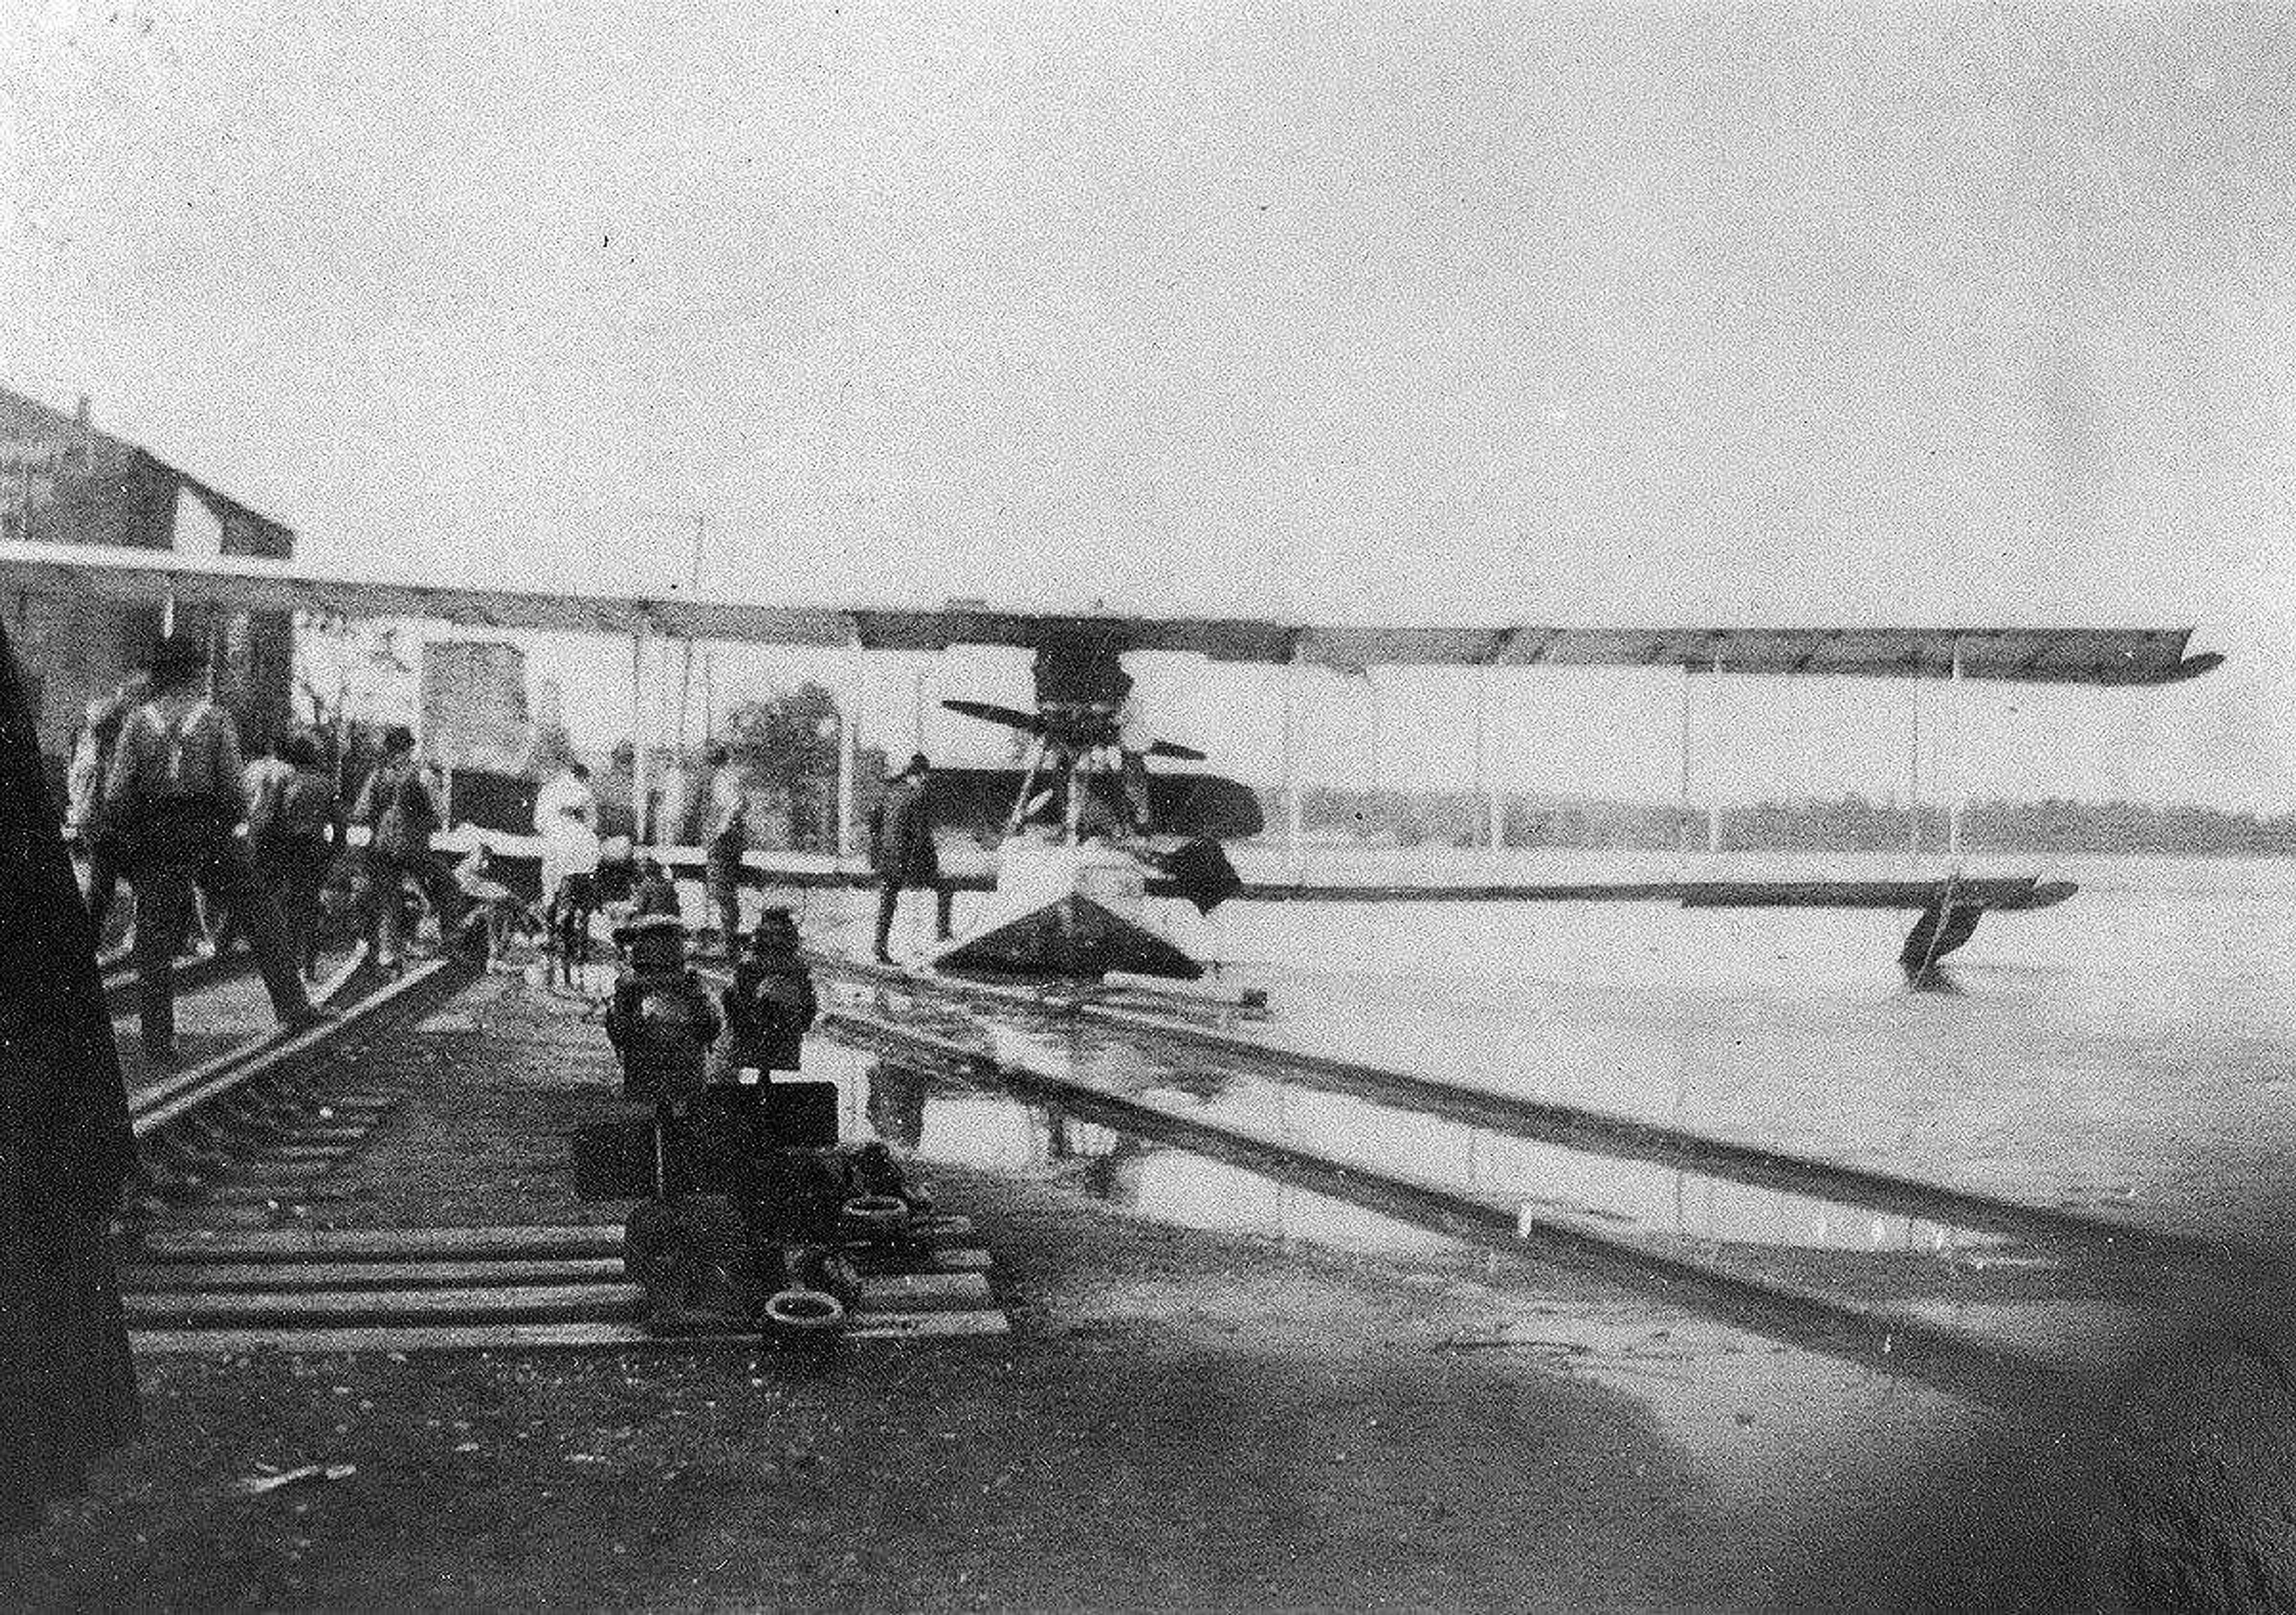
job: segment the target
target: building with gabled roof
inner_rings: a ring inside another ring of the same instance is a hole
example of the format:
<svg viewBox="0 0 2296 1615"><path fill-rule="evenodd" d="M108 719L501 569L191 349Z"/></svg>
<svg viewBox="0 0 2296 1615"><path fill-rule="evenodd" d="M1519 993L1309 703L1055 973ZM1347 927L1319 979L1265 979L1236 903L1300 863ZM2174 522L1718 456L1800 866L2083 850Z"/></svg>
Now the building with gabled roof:
<svg viewBox="0 0 2296 1615"><path fill-rule="evenodd" d="M293 529L140 446L94 428L86 398L70 414L0 385L0 539L162 550L179 553L291 559ZM251 746L276 740L291 722L293 631L288 613L124 605L18 586L4 600L10 635L29 675L43 751L55 764L67 753L90 701L117 689L143 667L152 644L166 631L199 635L208 642L217 697L233 710Z"/></svg>

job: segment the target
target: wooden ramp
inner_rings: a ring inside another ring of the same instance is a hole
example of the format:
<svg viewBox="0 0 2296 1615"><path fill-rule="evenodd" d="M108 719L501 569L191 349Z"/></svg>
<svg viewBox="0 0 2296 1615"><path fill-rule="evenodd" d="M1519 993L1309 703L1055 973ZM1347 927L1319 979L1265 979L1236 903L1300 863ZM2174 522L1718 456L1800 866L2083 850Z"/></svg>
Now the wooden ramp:
<svg viewBox="0 0 2296 1615"><path fill-rule="evenodd" d="M143 1353L226 1355L268 1349L300 1353L665 1349L758 1345L757 1333L655 1336L639 1324L641 1291L623 1273L619 1225L523 1226L170 1231L148 1237L123 1276L124 1300L134 1349ZM933 1340L1009 1334L1011 1322L989 1287L990 1256L972 1244L969 1218L932 1218L924 1248L898 1266L866 1272L844 1337L855 1340Z"/></svg>

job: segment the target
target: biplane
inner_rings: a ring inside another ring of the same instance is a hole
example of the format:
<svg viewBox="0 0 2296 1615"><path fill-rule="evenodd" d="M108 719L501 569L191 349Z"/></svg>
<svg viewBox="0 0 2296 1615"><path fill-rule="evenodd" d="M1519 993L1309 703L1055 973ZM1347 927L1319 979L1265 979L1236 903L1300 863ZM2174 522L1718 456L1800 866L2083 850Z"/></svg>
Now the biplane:
<svg viewBox="0 0 2296 1615"><path fill-rule="evenodd" d="M1726 880L1400 886L1241 880L1220 847L1264 831L1257 793L1239 783L1201 772L1149 771L1150 760L1203 761L1201 751L1152 734L1131 705L1124 658L1138 652L1192 652L1215 664L1262 664L1358 676L1377 666L1450 666L1502 670L1640 667L1677 669L1685 680L1725 674L2014 682L2144 689L2191 680L2221 663L2220 655L2188 652L2191 628L1961 627L1722 627L1314 624L1252 618L1008 610L965 601L938 607L808 605L684 595L616 596L335 577L251 558L182 558L168 552L0 543L0 579L12 601L49 592L137 604L191 603L233 610L431 620L470 629L595 633L634 642L746 643L863 655L1001 646L1034 653L1035 710L964 700L946 705L1024 736L1027 758L1016 770L959 770L937 779L936 824L983 819L996 848L994 875L952 881L994 892L988 919L934 956L938 969L1057 978L1095 978L1110 971L1193 980L1202 967L1150 922L1145 898L1184 896L1206 910L1226 900L1407 901L1669 900L1689 906L1910 908L1920 914L1900 956L1909 970L1925 969L1966 940L1984 914L2044 908L2072 894L2070 882L1950 873L1939 880ZM854 859L855 701L840 701L839 856L829 862L752 853L750 863L772 883L792 886L860 885L873 879ZM1283 759L1286 847L1297 845L1302 817L1288 708ZM662 848L672 863L699 857Z"/></svg>

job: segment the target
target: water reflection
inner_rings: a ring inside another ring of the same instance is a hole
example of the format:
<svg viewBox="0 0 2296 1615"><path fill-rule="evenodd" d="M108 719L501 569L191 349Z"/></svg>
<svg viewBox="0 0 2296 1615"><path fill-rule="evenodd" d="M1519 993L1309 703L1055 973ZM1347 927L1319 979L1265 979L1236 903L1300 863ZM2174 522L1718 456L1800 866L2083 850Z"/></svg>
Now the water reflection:
<svg viewBox="0 0 2296 1615"><path fill-rule="evenodd" d="M1173 1118L1204 1122L1508 1206L1526 1219L1560 1220L1611 1233L1665 1236L1747 1258L1765 1251L1915 1258L1910 1267L1954 1267L2002 1250L1994 1238L1917 1217L1884 1215L1645 1161L1612 1159L1306 1090L1239 1073L1199 1071L1178 1082L1160 1058L1121 1040L1076 1037L1065 1056L1049 1034L1019 1034L1037 1070L1062 1069ZM1088 1195L1162 1224L1392 1253L1447 1247L1442 1236L1145 1136L1083 1119L1055 1102L1021 1101L899 1060L825 1047L808 1052L808 1074L844 1083L856 1095L846 1110L919 1162L1054 1177Z"/></svg>

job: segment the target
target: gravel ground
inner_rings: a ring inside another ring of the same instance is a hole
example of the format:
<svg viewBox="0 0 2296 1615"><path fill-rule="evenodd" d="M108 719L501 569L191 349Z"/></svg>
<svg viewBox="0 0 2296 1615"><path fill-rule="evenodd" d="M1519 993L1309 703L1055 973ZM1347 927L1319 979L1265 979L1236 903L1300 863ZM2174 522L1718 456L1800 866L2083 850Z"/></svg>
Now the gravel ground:
<svg viewBox="0 0 2296 1615"><path fill-rule="evenodd" d="M2080 1469L2058 1444L1855 1367L1694 1321L1638 1297L1497 1281L1476 1258L1405 1263L1141 1222L1045 1177L937 1170L944 1208L974 1216L1016 1326L1010 1340L854 1347L823 1366L743 1351L594 1356L153 1359L144 1365L150 1435L39 1534L0 1549L0 1599L12 1608L820 1607L838 1608L1561 1607L2085 1603ZM340 1225L619 1217L570 1198L562 1139L577 1120L616 1112L603 1037L578 1005L499 976L335 1074L345 1087L404 1092L405 1101L309 1216ZM355 1474L244 1498L230 1487L258 1464L353 1463Z"/></svg>

